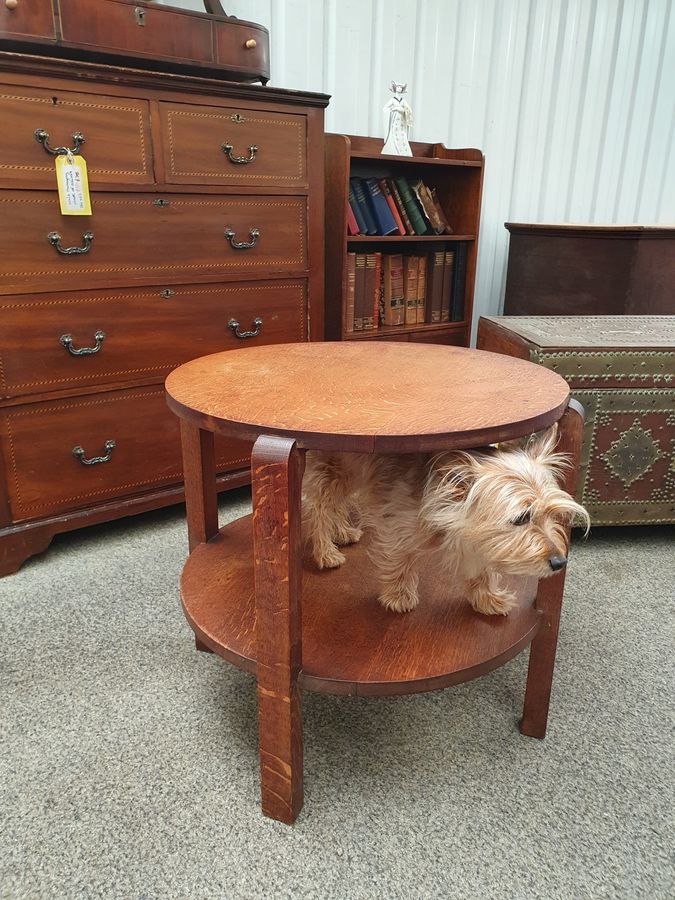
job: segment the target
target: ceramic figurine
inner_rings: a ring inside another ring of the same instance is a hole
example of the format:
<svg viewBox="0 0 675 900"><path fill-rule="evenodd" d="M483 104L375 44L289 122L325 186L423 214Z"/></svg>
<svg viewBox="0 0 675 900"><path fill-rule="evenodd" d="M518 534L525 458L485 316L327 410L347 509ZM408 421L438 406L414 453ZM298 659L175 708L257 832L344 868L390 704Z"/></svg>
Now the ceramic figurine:
<svg viewBox="0 0 675 900"><path fill-rule="evenodd" d="M407 88L407 84L401 84L392 81L390 89L393 95L383 109L385 116L385 142L381 153L405 156L413 156L409 143L408 137L412 121L412 109L403 96Z"/></svg>

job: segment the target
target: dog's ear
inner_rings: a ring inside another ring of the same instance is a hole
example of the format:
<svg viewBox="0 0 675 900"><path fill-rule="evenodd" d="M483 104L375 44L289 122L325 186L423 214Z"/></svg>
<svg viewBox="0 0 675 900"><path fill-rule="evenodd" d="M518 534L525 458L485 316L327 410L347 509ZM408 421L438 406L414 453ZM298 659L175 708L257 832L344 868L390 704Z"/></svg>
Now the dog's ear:
<svg viewBox="0 0 675 900"><path fill-rule="evenodd" d="M468 452L458 451L443 454L438 460L437 473L439 477L437 484L437 490L450 500L454 502L460 502L465 499L480 470L480 462L475 456Z"/></svg>
<svg viewBox="0 0 675 900"><path fill-rule="evenodd" d="M534 437L529 441L526 449L530 456L538 459L542 459L553 455L558 441L558 426L556 422L555 424L545 431Z"/></svg>

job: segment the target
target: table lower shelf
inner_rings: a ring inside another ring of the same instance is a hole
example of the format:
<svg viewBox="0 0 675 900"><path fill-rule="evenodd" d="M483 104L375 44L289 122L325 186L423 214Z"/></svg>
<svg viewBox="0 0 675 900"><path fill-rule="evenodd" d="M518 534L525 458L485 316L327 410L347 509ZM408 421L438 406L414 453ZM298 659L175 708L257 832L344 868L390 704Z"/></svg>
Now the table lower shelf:
<svg viewBox="0 0 675 900"><path fill-rule="evenodd" d="M507 617L479 615L463 597L454 596L441 574L426 566L420 582L420 606L404 615L387 611L377 601L377 583L363 543L343 549L348 560L341 568L320 572L307 560L302 575L302 668L298 684L308 690L345 695L397 695L431 690L466 681L495 669L515 656L531 642L540 627L541 615L532 605L537 583L534 579L513 580L520 602ZM196 548L186 562L181 581L181 595L185 614L198 639L214 652L246 671L256 672L255 607L252 550L251 515L229 524L211 541Z"/></svg>

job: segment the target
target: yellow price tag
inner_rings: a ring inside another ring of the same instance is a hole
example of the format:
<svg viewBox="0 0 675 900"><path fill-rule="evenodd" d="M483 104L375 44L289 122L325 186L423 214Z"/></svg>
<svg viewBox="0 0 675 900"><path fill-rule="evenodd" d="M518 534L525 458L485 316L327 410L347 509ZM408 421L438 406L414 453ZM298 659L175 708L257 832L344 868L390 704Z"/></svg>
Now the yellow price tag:
<svg viewBox="0 0 675 900"><path fill-rule="evenodd" d="M57 182L61 214L66 215L84 215L88 216L92 214L86 163L83 157L69 153L56 156L55 161Z"/></svg>

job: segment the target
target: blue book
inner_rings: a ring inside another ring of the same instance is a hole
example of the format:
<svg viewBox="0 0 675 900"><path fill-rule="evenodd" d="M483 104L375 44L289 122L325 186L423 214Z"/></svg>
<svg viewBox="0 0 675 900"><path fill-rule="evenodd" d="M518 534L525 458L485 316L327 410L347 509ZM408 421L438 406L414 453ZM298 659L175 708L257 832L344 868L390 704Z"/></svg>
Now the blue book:
<svg viewBox="0 0 675 900"><path fill-rule="evenodd" d="M372 214L370 207L366 198L366 190L362 179L357 177L353 177L349 179L360 211L362 216L365 221L366 228L364 233L370 235L378 235L378 229L377 224Z"/></svg>
<svg viewBox="0 0 675 900"><path fill-rule="evenodd" d="M351 182L349 186L348 197L349 204L356 219L360 234L364 235L368 234L367 225L356 199Z"/></svg>
<svg viewBox="0 0 675 900"><path fill-rule="evenodd" d="M376 222L378 234L383 235L387 235L394 232L398 233L398 227L393 217L389 206L376 178L369 178L364 180L367 191L366 195L370 205L371 211Z"/></svg>

